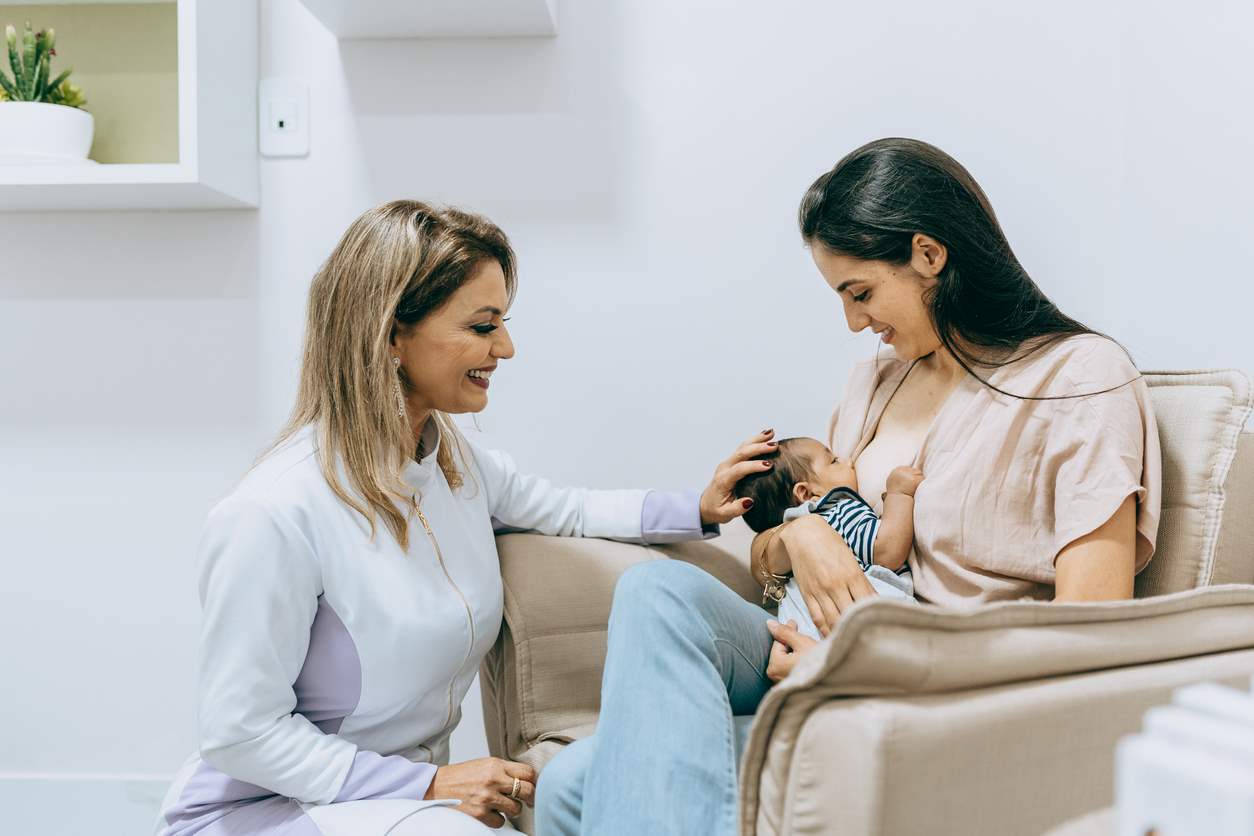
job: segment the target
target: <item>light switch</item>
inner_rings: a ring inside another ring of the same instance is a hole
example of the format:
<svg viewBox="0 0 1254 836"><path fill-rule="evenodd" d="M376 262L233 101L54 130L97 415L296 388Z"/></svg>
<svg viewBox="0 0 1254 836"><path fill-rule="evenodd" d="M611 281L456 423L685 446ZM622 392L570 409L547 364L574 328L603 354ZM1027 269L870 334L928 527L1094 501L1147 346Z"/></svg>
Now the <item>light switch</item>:
<svg viewBox="0 0 1254 836"><path fill-rule="evenodd" d="M310 148L309 121L309 97L308 86L303 80L288 78L273 78L261 81L259 93L259 144L261 155L269 157L300 157L308 155Z"/></svg>
<svg viewBox="0 0 1254 836"><path fill-rule="evenodd" d="M269 117L270 129L282 133L288 133L297 130L297 104L294 100L284 99L270 102Z"/></svg>

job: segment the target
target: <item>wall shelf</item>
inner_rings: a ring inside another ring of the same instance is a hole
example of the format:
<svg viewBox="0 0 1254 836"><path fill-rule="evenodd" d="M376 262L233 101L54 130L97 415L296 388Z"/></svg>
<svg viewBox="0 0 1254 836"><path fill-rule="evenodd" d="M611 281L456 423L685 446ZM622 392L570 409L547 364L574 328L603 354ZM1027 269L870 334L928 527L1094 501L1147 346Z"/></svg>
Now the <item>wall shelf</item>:
<svg viewBox="0 0 1254 836"><path fill-rule="evenodd" d="M0 165L0 211L253 208L260 198L257 147L257 0L49 0L19 3L0 1L0 25L30 20L36 28L56 27L58 55L53 70L75 67L72 80L83 88L97 127L91 155L98 165Z"/></svg>
<svg viewBox="0 0 1254 836"><path fill-rule="evenodd" d="M339 39L422 38L552 37L556 35L556 0L302 0L305 6Z"/></svg>

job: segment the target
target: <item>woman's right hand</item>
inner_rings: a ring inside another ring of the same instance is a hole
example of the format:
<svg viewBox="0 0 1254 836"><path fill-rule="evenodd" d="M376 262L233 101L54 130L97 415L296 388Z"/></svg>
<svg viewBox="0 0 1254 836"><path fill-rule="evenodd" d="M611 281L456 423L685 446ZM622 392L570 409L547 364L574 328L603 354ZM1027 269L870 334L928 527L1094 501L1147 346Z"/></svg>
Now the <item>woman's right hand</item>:
<svg viewBox="0 0 1254 836"><path fill-rule="evenodd" d="M865 575L859 563L842 537L819 515L808 515L789 522L779 532L789 556L793 573L812 620L825 638L836 625L841 615L858 600L878 594Z"/></svg>
<svg viewBox="0 0 1254 836"><path fill-rule="evenodd" d="M439 767L425 795L424 800L447 798L461 800L455 809L465 813L493 829L504 825L504 816L514 817L521 813L523 803L534 807L534 796L537 774L535 769L526 764L490 757ZM517 800L510 798L515 778L520 779Z"/></svg>

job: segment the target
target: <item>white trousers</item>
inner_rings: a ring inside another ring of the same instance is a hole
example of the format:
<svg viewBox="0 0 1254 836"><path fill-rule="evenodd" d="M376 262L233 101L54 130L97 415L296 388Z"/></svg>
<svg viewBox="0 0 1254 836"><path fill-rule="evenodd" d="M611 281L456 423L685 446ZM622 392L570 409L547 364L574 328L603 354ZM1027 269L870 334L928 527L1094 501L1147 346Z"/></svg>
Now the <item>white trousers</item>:
<svg viewBox="0 0 1254 836"><path fill-rule="evenodd" d="M492 829L466 814L454 809L455 801L425 802L400 799L382 799L344 802L327 805L305 805L305 813L325 836L361 836L365 834L379 834L383 836L489 836L517 832L507 820L502 828Z"/></svg>
<svg viewBox="0 0 1254 836"><path fill-rule="evenodd" d="M399 822L387 836L492 836L492 834L517 833L507 819L503 827L496 829L490 828L473 818L450 807L433 807L416 813Z"/></svg>

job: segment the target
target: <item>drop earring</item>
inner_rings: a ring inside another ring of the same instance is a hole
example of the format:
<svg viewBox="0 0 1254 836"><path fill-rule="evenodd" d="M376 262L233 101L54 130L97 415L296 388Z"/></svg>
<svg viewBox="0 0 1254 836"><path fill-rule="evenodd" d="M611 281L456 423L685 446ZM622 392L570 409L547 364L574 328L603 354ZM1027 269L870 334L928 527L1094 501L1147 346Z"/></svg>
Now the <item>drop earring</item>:
<svg viewBox="0 0 1254 836"><path fill-rule="evenodd" d="M396 373L393 379L393 389L399 417L405 417L406 413L405 408L405 403L400 382L400 370L401 362L400 358L393 356L393 363Z"/></svg>

